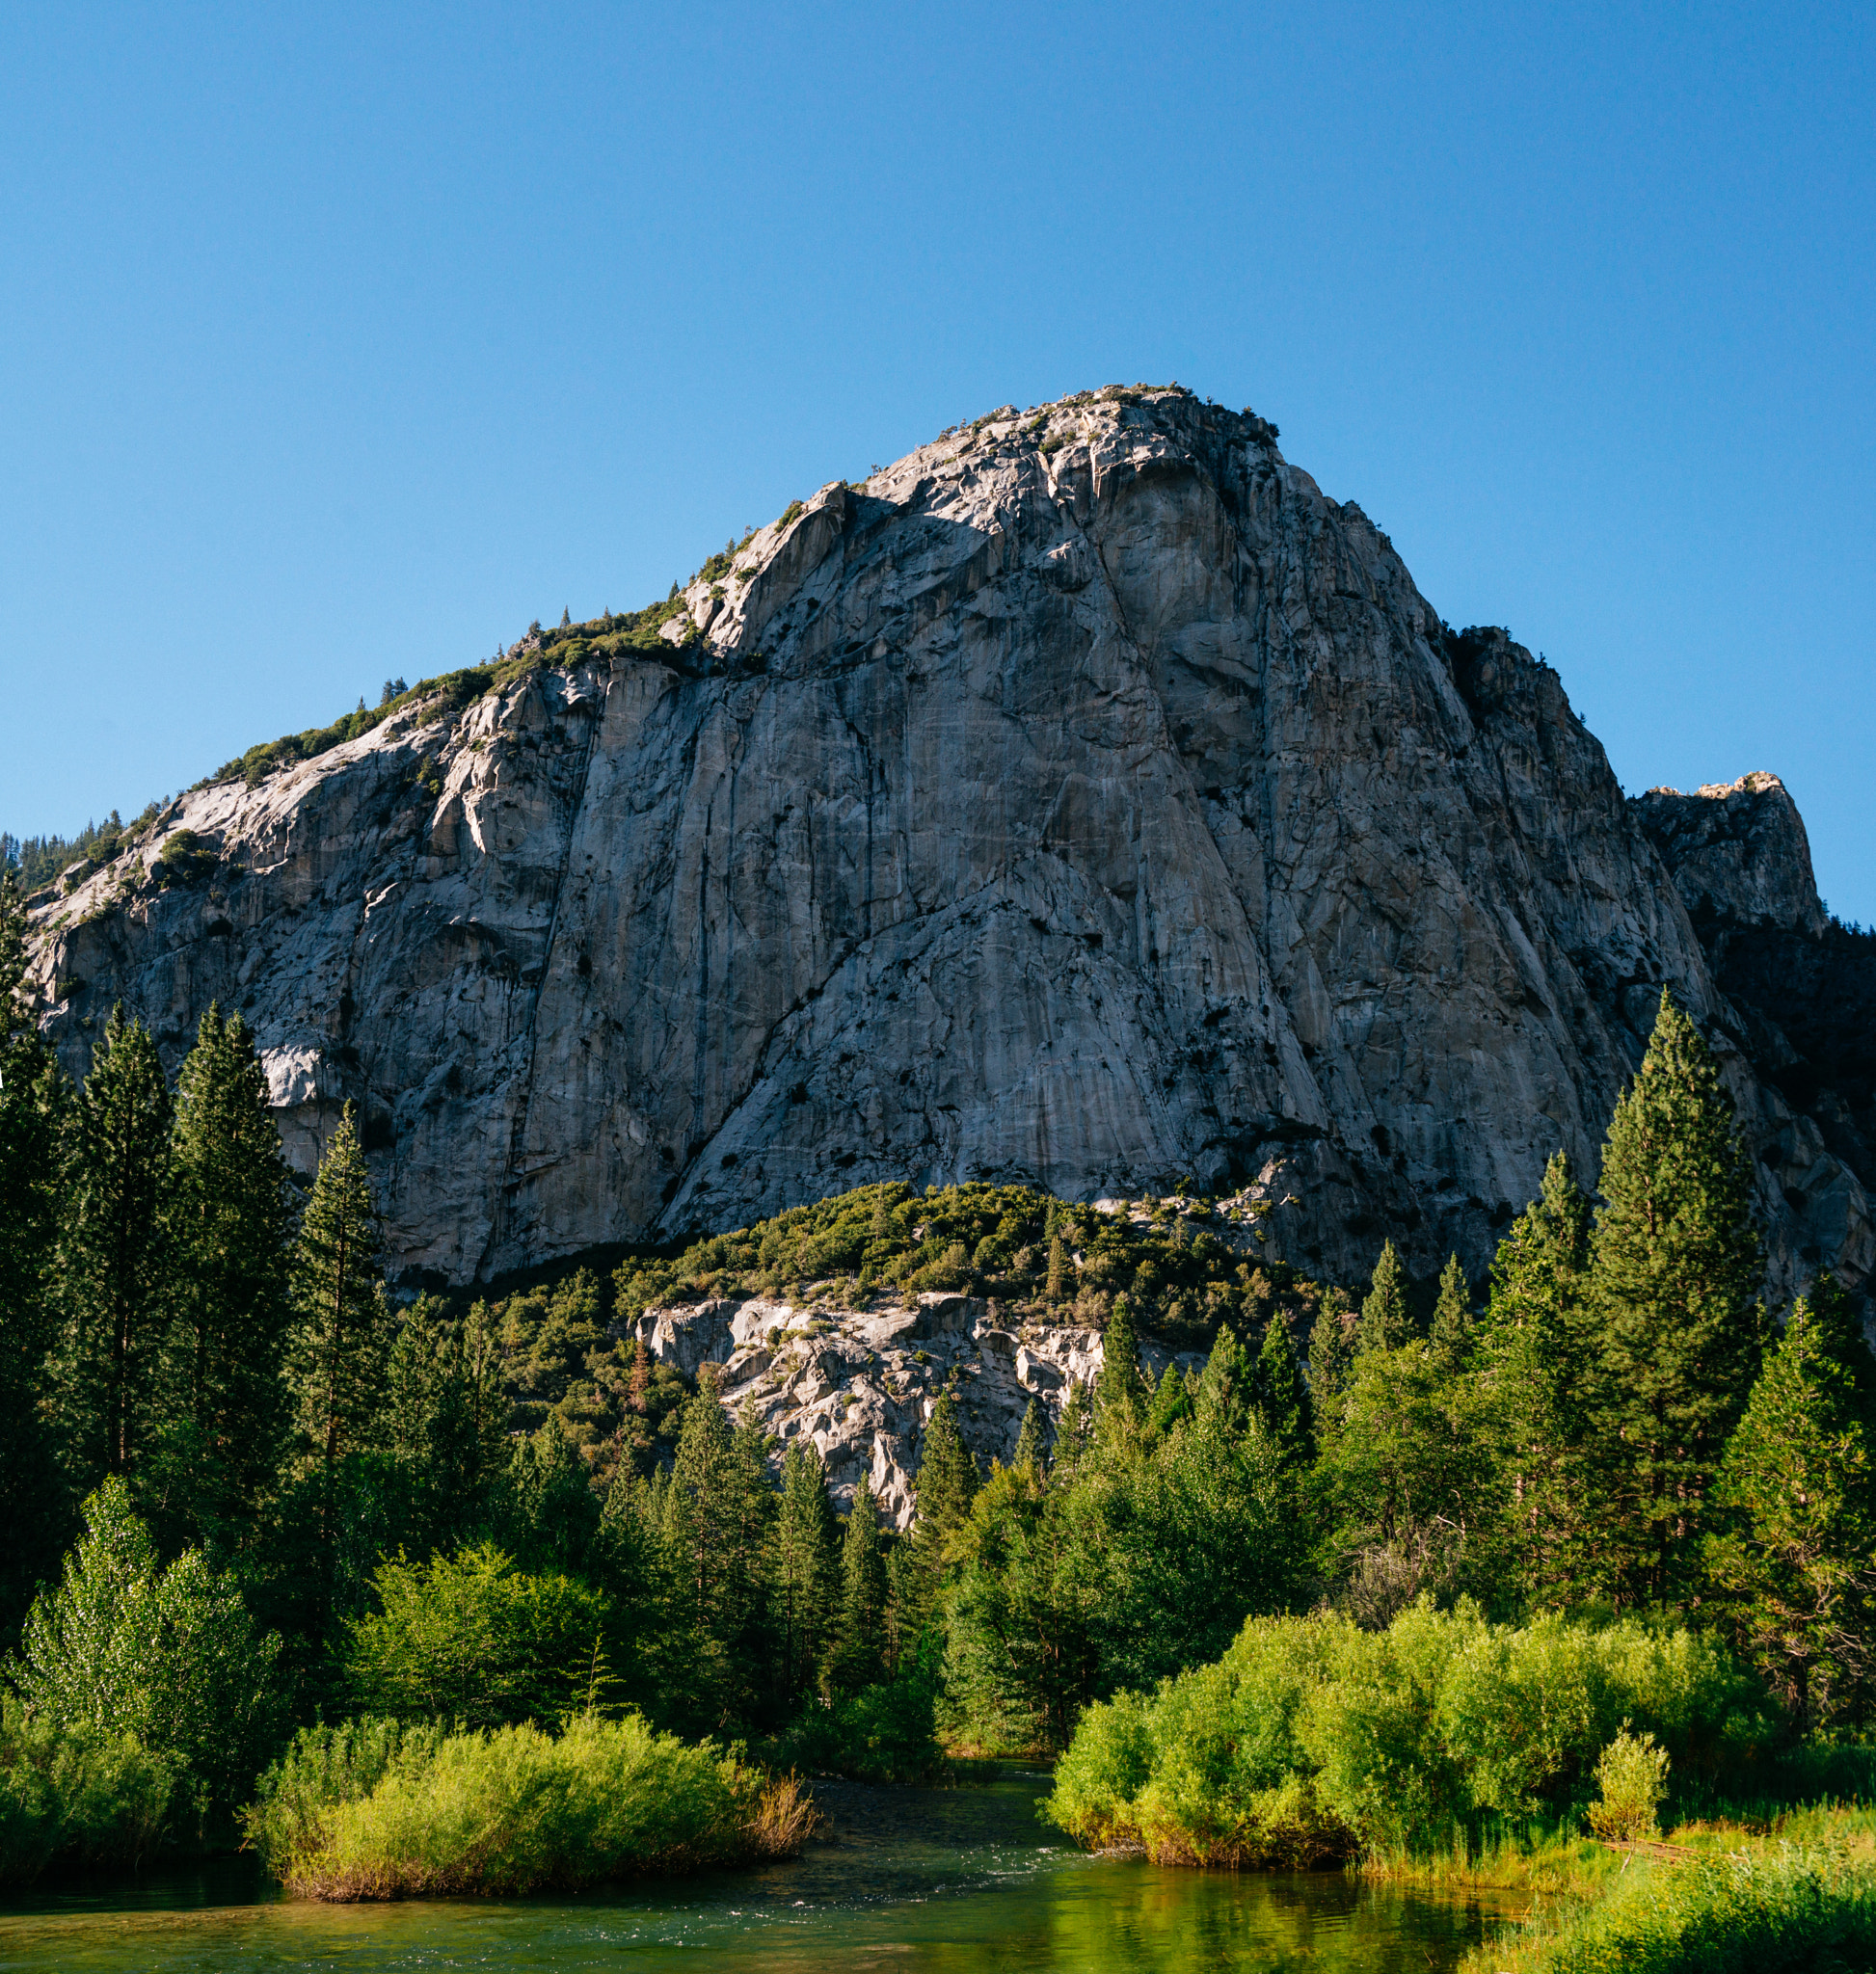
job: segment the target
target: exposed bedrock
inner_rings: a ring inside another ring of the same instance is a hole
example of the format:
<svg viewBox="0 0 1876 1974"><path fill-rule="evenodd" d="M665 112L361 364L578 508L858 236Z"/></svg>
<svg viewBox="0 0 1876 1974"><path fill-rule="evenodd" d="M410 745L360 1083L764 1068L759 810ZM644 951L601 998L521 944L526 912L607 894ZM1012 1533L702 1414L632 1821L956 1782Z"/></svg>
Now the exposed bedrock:
<svg viewBox="0 0 1876 1974"><path fill-rule="evenodd" d="M1425 1270L1455 1246L1475 1271L1560 1144L1592 1174L1606 1117L1670 983L1719 1046L1756 1146L1778 1290L1824 1258L1860 1280L1873 1260L1866 1198L1854 1172L1750 1061L1747 1024L1722 996L1664 855L1809 927L1816 894L1786 852L1642 825L1551 670L1496 631L1449 636L1381 532L1281 459L1264 424L1171 391L1069 402L928 444L856 490L835 483L687 592L668 648L543 666L456 710L440 695L299 767L185 796L147 843L36 913L38 979L63 1057L80 1071L114 998L148 1018L173 1067L210 999L242 1007L259 1034L291 1152L306 1165L345 1100L359 1102L400 1267L461 1282L604 1244L736 1224L867 1180L1023 1179L1081 1199L1249 1179L1285 1201L1266 1222L1273 1251L1344 1281L1366 1272L1387 1230ZM212 875L158 888L157 853L183 827L220 855Z"/></svg>

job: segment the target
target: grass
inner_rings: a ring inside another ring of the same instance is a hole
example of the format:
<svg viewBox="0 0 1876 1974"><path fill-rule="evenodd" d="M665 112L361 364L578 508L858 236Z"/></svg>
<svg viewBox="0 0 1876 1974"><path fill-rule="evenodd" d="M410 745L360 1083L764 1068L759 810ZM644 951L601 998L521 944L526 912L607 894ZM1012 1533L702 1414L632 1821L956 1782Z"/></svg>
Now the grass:
<svg viewBox="0 0 1876 1974"><path fill-rule="evenodd" d="M440 1894L517 1895L539 1890L576 1891L592 1884L642 1874L672 1873L791 1854L816 1825L812 1802L793 1776L771 1777L709 1744L689 1746L631 1716L616 1721L576 1718L556 1736L525 1724L486 1733L397 1728L381 1721L306 1731L262 1781L260 1799L248 1814L249 1839L277 1877L300 1896L342 1902Z"/></svg>

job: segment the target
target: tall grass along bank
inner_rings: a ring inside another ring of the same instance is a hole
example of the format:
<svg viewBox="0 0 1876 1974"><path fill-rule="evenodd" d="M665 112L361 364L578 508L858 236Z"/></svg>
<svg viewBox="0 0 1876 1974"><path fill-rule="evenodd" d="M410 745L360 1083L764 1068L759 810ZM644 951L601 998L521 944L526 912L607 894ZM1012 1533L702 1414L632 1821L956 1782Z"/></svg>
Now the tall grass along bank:
<svg viewBox="0 0 1876 1974"><path fill-rule="evenodd" d="M372 1720L304 1731L265 1776L248 1819L250 1840L278 1877L303 1896L339 1901L436 1893L517 1894L547 1889L569 1891L635 1874L677 1872L791 1854L814 1827L812 1804L793 1777L770 1778L708 1743L696 1747L654 1730L636 1715L615 1721L576 1718L556 1737L526 1723L484 1732L448 1732Z"/></svg>

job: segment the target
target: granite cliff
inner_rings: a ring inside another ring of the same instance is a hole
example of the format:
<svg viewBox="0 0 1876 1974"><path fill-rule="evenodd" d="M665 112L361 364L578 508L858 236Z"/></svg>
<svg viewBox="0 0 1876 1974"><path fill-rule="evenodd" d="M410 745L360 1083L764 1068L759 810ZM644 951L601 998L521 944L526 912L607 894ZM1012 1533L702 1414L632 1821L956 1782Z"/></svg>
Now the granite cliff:
<svg viewBox="0 0 1876 1974"><path fill-rule="evenodd" d="M1605 1119L1669 983L1720 1047L1755 1148L1778 1290L1828 1260L1861 1284L1876 1254L1851 1136L1831 1136L1774 1073L1764 1016L1735 1006L1700 932L1703 917L1814 945L1826 937L1797 815L1726 793L1627 802L1553 671L1497 630L1449 631L1375 524L1281 458L1272 426L1173 389L1107 390L958 428L859 485L834 483L707 566L657 626L600 623L534 635L498 669L411 695L375 728L306 760L192 790L131 849L33 911L44 1024L76 1073L115 999L145 1015L174 1067L209 1000L242 1007L258 1033L290 1152L307 1165L344 1102L359 1103L400 1268L459 1283L605 1245L737 1223L873 1178L1030 1180L1068 1198L1248 1184L1270 1199L1269 1251L1343 1281L1364 1275L1386 1230L1425 1270L1455 1246L1475 1271L1560 1144L1591 1174Z"/></svg>

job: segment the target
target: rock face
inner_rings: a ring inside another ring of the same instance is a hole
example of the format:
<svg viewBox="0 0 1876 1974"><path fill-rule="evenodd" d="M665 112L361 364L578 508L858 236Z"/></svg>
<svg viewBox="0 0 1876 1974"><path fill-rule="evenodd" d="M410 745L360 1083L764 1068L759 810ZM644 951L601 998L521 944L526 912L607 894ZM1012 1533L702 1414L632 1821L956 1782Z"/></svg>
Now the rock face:
<svg viewBox="0 0 1876 1974"><path fill-rule="evenodd" d="M1828 1263L1852 1286L1866 1285L1876 1266L1876 1234L1867 1203L1876 1187L1876 936L1830 921L1817 897L1806 832L1796 806L1776 776L1755 772L1730 785L1703 787L1691 795L1656 788L1635 801L1634 812L1675 876L1757 1077L1760 1160L1789 1214L1787 1232L1801 1276Z"/></svg>
<svg viewBox="0 0 1876 1974"><path fill-rule="evenodd" d="M723 1402L735 1414L751 1405L783 1454L791 1443L814 1444L825 1461L831 1494L844 1512L863 1479L870 1479L885 1523L903 1530L913 1521L912 1483L922 1460L925 1428L941 1389L952 1383L961 1437L985 1469L992 1456L1009 1462L1029 1402L1037 1401L1051 1435L1073 1384L1092 1382L1102 1364L1101 1337L1093 1330L1055 1325L1005 1325L995 1303L955 1294L925 1294L908 1304L887 1303L864 1311L808 1308L758 1298L648 1311L635 1325L653 1354L693 1375L706 1363L718 1364ZM1157 1380L1169 1353L1149 1342L1141 1355ZM1182 1354L1181 1369L1203 1361Z"/></svg>
<svg viewBox="0 0 1876 1974"><path fill-rule="evenodd" d="M1385 1229L1425 1270L1455 1246L1475 1270L1559 1145L1590 1174L1615 1095L1640 1056L1664 981L1709 1027L1756 1142L1793 1128L1791 1107L1760 1083L1674 880L1552 671L1497 631L1448 632L1379 529L1280 457L1270 426L1172 390L1091 394L948 434L859 487L833 483L690 585L662 651L570 654L457 708L439 694L297 768L191 793L139 849L36 912L37 977L64 1060L79 1072L113 999L145 1014L174 1067L210 998L243 1007L260 1036L292 1154L308 1164L345 1100L358 1101L402 1267L458 1283L605 1244L730 1226L867 1180L1029 1179L1071 1198L1250 1181L1288 1205L1268 1220L1272 1251L1342 1281L1368 1271ZM1786 834L1733 835L1731 795L1677 867L1785 910L1803 888ZM1782 1287L1816 1241L1768 1167L1761 1198ZM219 859L210 874L158 888L162 840L186 827ZM1819 1169L1842 1197L1846 1266L1867 1214L1860 1183L1827 1148Z"/></svg>

